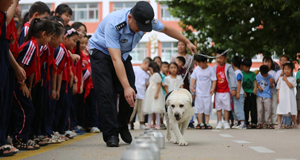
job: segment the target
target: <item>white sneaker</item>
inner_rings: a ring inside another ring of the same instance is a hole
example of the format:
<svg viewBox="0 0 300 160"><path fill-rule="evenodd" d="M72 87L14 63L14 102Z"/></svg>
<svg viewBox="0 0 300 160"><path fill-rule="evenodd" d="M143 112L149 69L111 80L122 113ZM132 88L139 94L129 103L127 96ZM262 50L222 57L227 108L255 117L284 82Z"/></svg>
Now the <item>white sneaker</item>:
<svg viewBox="0 0 300 160"><path fill-rule="evenodd" d="M60 140L58 136L54 135L52 135L51 138L48 139L47 143L50 144L60 143L64 141Z"/></svg>
<svg viewBox="0 0 300 160"><path fill-rule="evenodd" d="M54 135L58 137L58 141L59 140L63 142L67 141L66 140L64 136L64 135L59 134L59 132L54 132Z"/></svg>
<svg viewBox="0 0 300 160"><path fill-rule="evenodd" d="M93 128L89 131L92 133L100 133L100 130L96 127L91 127Z"/></svg>
<svg viewBox="0 0 300 160"><path fill-rule="evenodd" d="M140 124L140 129L143 130L147 127L143 124L141 126Z"/></svg>
<svg viewBox="0 0 300 160"><path fill-rule="evenodd" d="M247 129L246 126L241 124L242 125L237 126L236 130L237 129Z"/></svg>
<svg viewBox="0 0 300 160"><path fill-rule="evenodd" d="M235 124L236 125L232 126L232 129L238 129L239 125Z"/></svg>
<svg viewBox="0 0 300 160"><path fill-rule="evenodd" d="M216 125L216 129L222 129L222 122L218 122L217 127Z"/></svg>
<svg viewBox="0 0 300 160"><path fill-rule="evenodd" d="M77 127L76 128L80 130L82 130L82 126L77 125Z"/></svg>
<svg viewBox="0 0 300 160"><path fill-rule="evenodd" d="M77 136L77 133L73 132L69 130L64 133L67 134L68 134L73 137Z"/></svg>
<svg viewBox="0 0 300 160"><path fill-rule="evenodd" d="M225 121L224 126L224 128L225 130L230 129L230 126L228 122L226 123Z"/></svg>

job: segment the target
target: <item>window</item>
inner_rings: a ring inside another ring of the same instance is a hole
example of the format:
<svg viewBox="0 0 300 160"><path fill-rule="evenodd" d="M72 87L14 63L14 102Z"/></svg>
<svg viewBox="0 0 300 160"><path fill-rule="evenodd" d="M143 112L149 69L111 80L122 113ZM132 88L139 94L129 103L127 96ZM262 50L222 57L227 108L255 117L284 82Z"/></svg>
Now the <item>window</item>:
<svg viewBox="0 0 300 160"><path fill-rule="evenodd" d="M135 4L137 2L114 2L113 11L115 11L127 8L132 8Z"/></svg>
<svg viewBox="0 0 300 160"><path fill-rule="evenodd" d="M21 18L25 17L24 16L29 10L32 4L20 4L19 7L21 14ZM50 8L48 9L52 10L52 7L50 3L46 3L46 5Z"/></svg>
<svg viewBox="0 0 300 160"><path fill-rule="evenodd" d="M71 16L71 21L89 22L98 22L98 3L72 3L68 4L71 9L72 9L73 13L72 18Z"/></svg>
<svg viewBox="0 0 300 160"><path fill-rule="evenodd" d="M162 61L165 61L170 62L172 56L178 53L177 44L177 42L162 42Z"/></svg>
<svg viewBox="0 0 300 160"><path fill-rule="evenodd" d="M170 8L166 5L161 5L161 19L164 21L178 21L179 19L172 16L169 11L168 8Z"/></svg>
<svg viewBox="0 0 300 160"><path fill-rule="evenodd" d="M139 42L141 43L138 43L134 49L130 52L130 54L132 57L132 61L135 62L142 62L147 56L148 49L147 48L147 43L143 42Z"/></svg>

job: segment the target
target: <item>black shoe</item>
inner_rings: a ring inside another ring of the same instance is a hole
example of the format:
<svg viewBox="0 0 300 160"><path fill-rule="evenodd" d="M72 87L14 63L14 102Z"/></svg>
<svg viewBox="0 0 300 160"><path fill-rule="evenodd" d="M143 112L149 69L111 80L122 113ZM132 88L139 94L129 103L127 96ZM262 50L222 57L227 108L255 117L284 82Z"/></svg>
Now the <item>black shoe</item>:
<svg viewBox="0 0 300 160"><path fill-rule="evenodd" d="M132 142L132 137L128 129L128 128L124 129L121 129L119 132L121 137L123 141L129 144Z"/></svg>
<svg viewBox="0 0 300 160"><path fill-rule="evenodd" d="M119 141L118 137L114 136L112 136L109 138L108 139L106 142L107 147L119 147Z"/></svg>

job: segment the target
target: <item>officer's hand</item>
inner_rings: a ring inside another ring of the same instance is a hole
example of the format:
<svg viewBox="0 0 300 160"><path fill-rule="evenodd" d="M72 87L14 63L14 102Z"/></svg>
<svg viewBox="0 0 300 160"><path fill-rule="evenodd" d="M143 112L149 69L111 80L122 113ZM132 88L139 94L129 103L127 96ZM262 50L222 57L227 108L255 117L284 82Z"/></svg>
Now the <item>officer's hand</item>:
<svg viewBox="0 0 300 160"><path fill-rule="evenodd" d="M195 55L193 54L197 53L197 49L196 48L192 43L188 43L187 46L187 47L192 54Z"/></svg>
<svg viewBox="0 0 300 160"><path fill-rule="evenodd" d="M131 107L134 107L134 101L136 98L135 91L132 89L134 88L128 87L124 89L124 95L127 102Z"/></svg>

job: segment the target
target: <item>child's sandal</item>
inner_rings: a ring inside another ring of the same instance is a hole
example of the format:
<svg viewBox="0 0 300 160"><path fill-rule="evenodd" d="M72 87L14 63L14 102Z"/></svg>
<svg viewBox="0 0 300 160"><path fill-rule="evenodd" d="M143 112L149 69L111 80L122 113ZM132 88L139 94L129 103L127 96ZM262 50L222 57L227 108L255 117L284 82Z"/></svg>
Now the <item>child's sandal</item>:
<svg viewBox="0 0 300 160"><path fill-rule="evenodd" d="M22 150L35 150L34 146L28 145L28 143L24 143L20 141L16 141L18 142L14 142L14 145L17 149ZM33 148L28 148L31 147Z"/></svg>
<svg viewBox="0 0 300 160"><path fill-rule="evenodd" d="M208 123L206 124L205 125L205 129L212 129L212 126Z"/></svg>
<svg viewBox="0 0 300 160"><path fill-rule="evenodd" d="M40 146L35 142L37 141L32 140L28 140L27 144L30 146L33 146L35 150L40 149Z"/></svg>
<svg viewBox="0 0 300 160"><path fill-rule="evenodd" d="M274 125L269 124L268 126L267 124L267 129L276 129L272 126Z"/></svg>
<svg viewBox="0 0 300 160"><path fill-rule="evenodd" d="M262 129L262 125L260 124L258 125L257 125L256 129Z"/></svg>
<svg viewBox="0 0 300 160"><path fill-rule="evenodd" d="M13 151L10 147L1 146L3 147L0 147L0 157L6 157L15 155L17 152Z"/></svg>
<svg viewBox="0 0 300 160"><path fill-rule="evenodd" d="M252 129L252 126L251 125L247 125L247 129Z"/></svg>

